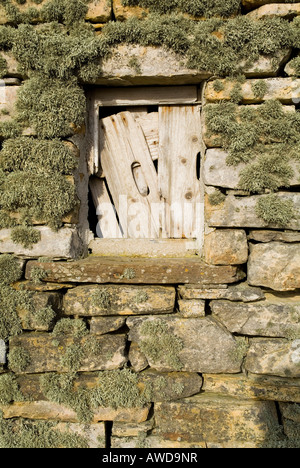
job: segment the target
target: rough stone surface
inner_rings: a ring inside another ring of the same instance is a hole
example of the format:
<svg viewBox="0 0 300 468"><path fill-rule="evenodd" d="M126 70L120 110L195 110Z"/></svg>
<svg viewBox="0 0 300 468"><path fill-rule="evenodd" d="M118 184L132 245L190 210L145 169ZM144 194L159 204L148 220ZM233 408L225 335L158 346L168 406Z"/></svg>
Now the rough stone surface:
<svg viewBox="0 0 300 468"><path fill-rule="evenodd" d="M265 297L263 291L259 288L250 287L246 282L244 282L237 285L231 286L227 288L210 288L197 288L192 285L184 286L179 286L179 295L184 299L190 300L193 299L226 299L232 301L252 302L264 299Z"/></svg>
<svg viewBox="0 0 300 468"><path fill-rule="evenodd" d="M5 343L1 338L0 341L0 365L2 365L6 364L7 357L6 352L6 347Z"/></svg>
<svg viewBox="0 0 300 468"><path fill-rule="evenodd" d="M208 264L219 265L240 265L246 263L248 258L248 246L246 232L243 230L237 230L225 229L227 230L218 229L205 236L204 247L204 252L205 260Z"/></svg>
<svg viewBox="0 0 300 468"><path fill-rule="evenodd" d="M278 377L257 375L248 373L248 375L243 374L229 375L204 374L203 377L204 381L202 389L203 391L211 393L211 392L241 398L258 400L277 401L288 401L300 402L300 395L299 390L300 380Z"/></svg>
<svg viewBox="0 0 300 468"><path fill-rule="evenodd" d="M106 0L93 0L88 3L88 11L86 16L86 20L91 22L94 23L103 23L107 22L111 20L111 14L112 10L110 4L111 3Z"/></svg>
<svg viewBox="0 0 300 468"><path fill-rule="evenodd" d="M29 310L18 308L18 314L22 322L22 326L24 330L49 331L53 327L53 323L43 324L37 317L39 312L46 308L51 307L54 312L57 318L62 312L62 295L56 292L36 292L32 297L33 310Z"/></svg>
<svg viewBox="0 0 300 468"><path fill-rule="evenodd" d="M54 338L51 334L37 333L29 333L17 337L13 337L10 341L10 351L18 348L22 348L29 354L30 362L24 371L26 373L55 372L53 371L66 372L70 369L61 360L66 354L72 345L78 345L82 348L89 338L89 336L81 339L76 339L69 336L59 340L59 346L54 342ZM87 354L85 354L79 366L79 371L113 370L122 367L127 361L125 355L126 335L110 335L100 336L94 335L93 337L99 346L100 351L96 352L91 351Z"/></svg>
<svg viewBox="0 0 300 468"><path fill-rule="evenodd" d="M181 284L185 283L204 284L217 284L234 283L244 278L244 274L238 266L218 266L208 265L198 259L164 259L139 258L107 257L91 257L75 262L28 262L26 266L26 278L30 279L31 272L33 268L37 267L43 270L47 273L46 282L83 283L116 283L136 285L141 284Z"/></svg>
<svg viewBox="0 0 300 468"><path fill-rule="evenodd" d="M151 314L172 313L175 305L175 289L171 287L153 286L137 286L115 285L106 285L104 286L81 286L68 291L64 298L64 309L66 315L90 316L113 315L140 315Z"/></svg>
<svg viewBox="0 0 300 468"><path fill-rule="evenodd" d="M245 367L247 371L257 374L265 374L293 378L300 378L300 339L293 340L279 339L254 338L250 340L250 347L245 362Z"/></svg>
<svg viewBox="0 0 300 468"><path fill-rule="evenodd" d="M249 235L249 239L252 240L265 243L270 242L288 242L286 243L300 242L300 233L296 232L284 232L264 230L250 230Z"/></svg>
<svg viewBox="0 0 300 468"><path fill-rule="evenodd" d="M15 115L15 104L17 99L17 95L19 88L18 86L5 86L5 81L0 79L0 123L10 121Z"/></svg>
<svg viewBox="0 0 300 468"><path fill-rule="evenodd" d="M90 328L91 334L99 335L103 335L108 333L113 332L118 330L124 326L126 321L126 317L93 317L91 320L90 324Z"/></svg>
<svg viewBox="0 0 300 468"><path fill-rule="evenodd" d="M240 173L247 165L243 163L236 166L228 165L226 162L228 156L228 152L217 148L212 149L207 149L205 158L203 179L206 185L233 189L239 189ZM290 165L294 172L294 176L289 182L291 187L299 185L298 164L292 161Z"/></svg>
<svg viewBox="0 0 300 468"><path fill-rule="evenodd" d="M41 239L38 243L33 245L32 249L26 248L19 244L14 243L11 239L11 229L4 229L0 230L0 253L13 253L18 256L22 256L26 258L33 258L48 257L55 259L73 259L79 257L82 251L82 245L77 230L73 228L64 227L57 232L52 231L49 227L45 226L35 227L35 229L41 233Z"/></svg>
<svg viewBox="0 0 300 468"><path fill-rule="evenodd" d="M143 335L141 328L145 321L152 322L156 320L162 321L167 327L170 332L170 336L174 335L182 342L183 348L175 357L179 360L182 366L182 371L216 373L235 373L240 371L243 357L239 355L239 347L238 343L230 333L211 318L209 317L188 319L176 317L160 316L159 319L132 317L127 320L127 324L130 329L128 340L140 343L149 337ZM172 352L166 344L162 351L161 356L154 358L146 353L146 357L151 367L162 372L174 371L174 369L168 360L168 356Z"/></svg>
<svg viewBox="0 0 300 468"><path fill-rule="evenodd" d="M295 16L300 15L300 3L293 4L292 2L287 4L278 4L264 5L257 9L248 13L248 17L256 20L263 19L267 17L279 17L291 19Z"/></svg>
<svg viewBox="0 0 300 468"><path fill-rule="evenodd" d="M131 342L129 351L128 358L133 370L136 372L139 372L146 369L149 365L148 361L146 357L142 352L140 349L139 345L137 343Z"/></svg>
<svg viewBox="0 0 300 468"><path fill-rule="evenodd" d="M300 253L299 244L286 244L278 242L271 242L267 244L261 244L251 245L250 254L248 265L248 281L250 285L257 286L264 286L274 290L283 291L294 290L300 287Z"/></svg>
<svg viewBox="0 0 300 468"><path fill-rule="evenodd" d="M248 80L241 86L242 104L248 104L258 103L272 99L277 99L285 104L291 104L295 103L295 99L300 99L300 79L295 79L287 77L289 78L269 78L264 80L267 87L267 93L262 97L255 96L252 85L261 80ZM234 86L234 82L222 80L221 81L224 87L223 91L215 91L212 81L208 83L205 92L205 97L208 102L216 102L224 100L227 101L231 99L231 92Z"/></svg>
<svg viewBox="0 0 300 468"><path fill-rule="evenodd" d="M206 216L209 226L216 227L267 228L281 229L300 230L300 194L298 193L278 192L278 197L284 200L290 200L294 202L295 217L285 226L281 226L273 223L269 224L256 215L255 207L260 197L265 197L265 195L261 195L245 197L239 197L229 194L224 201L218 205L211 205L208 196L206 196Z"/></svg>
<svg viewBox="0 0 300 468"><path fill-rule="evenodd" d="M244 304L240 303L233 303L229 301L212 301L210 305L212 310L213 316L220 320L231 333L253 336L264 336L289 338L292 336L300 336L300 298L298 295L296 300L289 301L284 299L280 300L275 295L273 303L271 294L266 294L266 300L261 302Z"/></svg>
<svg viewBox="0 0 300 468"><path fill-rule="evenodd" d="M237 399L208 393L204 393L178 402L162 403L157 403L155 407L156 419L158 428L163 437L170 440L176 440L180 437L182 441L191 442L199 440L219 443L232 441L241 442L245 441L250 442L260 441L263 442L278 424L275 403L271 402L262 402L258 401Z"/></svg>
<svg viewBox="0 0 300 468"><path fill-rule="evenodd" d="M205 301L200 299L193 299L189 300L179 299L178 301L179 311L181 316L187 318L205 317Z"/></svg>

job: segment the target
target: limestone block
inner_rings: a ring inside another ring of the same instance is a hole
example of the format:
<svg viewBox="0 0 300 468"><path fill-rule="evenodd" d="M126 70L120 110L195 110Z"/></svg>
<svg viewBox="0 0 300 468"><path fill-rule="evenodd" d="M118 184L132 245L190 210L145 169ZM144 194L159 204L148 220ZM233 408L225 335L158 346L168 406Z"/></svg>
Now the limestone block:
<svg viewBox="0 0 300 468"><path fill-rule="evenodd" d="M127 324L130 329L128 339L138 343L152 368L162 372L168 372L179 370L188 372L229 373L236 373L240 371L243 357L239 352L239 344L229 332L210 317L188 319L177 317L160 316L159 318L151 317L147 318L133 317L127 319ZM158 331L154 334L153 329Z"/></svg>
<svg viewBox="0 0 300 468"><path fill-rule="evenodd" d="M106 447L106 430L104 422L95 423L91 424L87 424L71 423L61 422L54 426L53 430L63 433L73 434L81 437L87 442L88 448L97 449Z"/></svg>
<svg viewBox="0 0 300 468"><path fill-rule="evenodd" d="M295 218L291 219L287 225L277 225L273 223L269 224L261 218L256 215L256 206L260 198L267 195L258 195L246 197L239 197L229 194L222 203L215 205L211 205L209 201L209 197L207 194L205 202L207 224L212 227L222 227L226 228L230 227L251 228L263 228L286 229L295 231L300 230L300 193L277 192L277 196L284 200L290 200L294 203Z"/></svg>
<svg viewBox="0 0 300 468"><path fill-rule="evenodd" d="M137 343L131 342L128 357L129 360L133 370L136 372L139 372L146 369L149 365L149 364L146 357L142 352L140 349L139 345Z"/></svg>
<svg viewBox="0 0 300 468"><path fill-rule="evenodd" d="M2 365L6 364L7 357L6 352L6 345L4 341L5 340L0 339L0 365Z"/></svg>
<svg viewBox="0 0 300 468"><path fill-rule="evenodd" d="M259 288L249 287L247 283L244 282L237 285L230 286L226 288L210 288L197 288L192 285L183 286L179 286L179 295L184 299L190 300L193 299L211 299L218 300L226 299L230 301L254 302L261 300L265 298L263 291Z"/></svg>
<svg viewBox="0 0 300 468"><path fill-rule="evenodd" d="M155 402L176 400L188 397L199 393L201 389L203 381L201 377L197 373L183 372L160 373L154 370L146 370L139 375L139 388L143 390L147 388L150 395L151 401Z"/></svg>
<svg viewBox="0 0 300 468"><path fill-rule="evenodd" d="M284 71L288 76L298 76L299 74L296 69L294 65L294 60L297 58L299 61L299 55L297 55L296 58L295 58L286 64Z"/></svg>
<svg viewBox="0 0 300 468"><path fill-rule="evenodd" d="M205 301L200 299L190 299L192 300L179 299L178 301L179 311L181 316L187 318L205 317Z"/></svg>
<svg viewBox="0 0 300 468"><path fill-rule="evenodd" d="M237 266L220 266L208 265L197 258L165 258L153 259L149 258L115 257L95 257L91 256L85 259L72 262L41 262L31 261L26 263L26 279L30 279L32 270L37 267L46 273L44 280L46 282L63 283L94 283L98 284L111 283L129 284L133 285L142 284L159 284L164 285L189 283L205 285L206 284L225 284L234 283L244 278L246 274Z"/></svg>
<svg viewBox="0 0 300 468"><path fill-rule="evenodd" d="M243 374L229 375L204 374L203 377L204 381L202 389L206 392L221 394L240 398L269 401L276 401L287 402L291 401L296 402L300 402L300 395L299 390L300 380L280 377L257 375L248 373L248 375Z"/></svg>
<svg viewBox="0 0 300 468"><path fill-rule="evenodd" d="M88 11L86 15L86 20L91 22L94 23L105 23L111 20L111 16L112 10L110 3L106 0L93 0L88 3Z"/></svg>
<svg viewBox="0 0 300 468"><path fill-rule="evenodd" d="M213 149L207 149L205 158L203 178L205 185L235 189L239 189L240 173L247 166L244 162L236 166L228 165L226 162L228 156L228 152L215 148ZM291 161L289 165L294 170L294 175L290 182L290 186L299 186L299 175L298 168L299 164L295 161Z"/></svg>
<svg viewBox="0 0 300 468"><path fill-rule="evenodd" d="M249 235L249 239L252 240L259 242L267 243L268 242L285 242L289 243L296 242L300 242L300 233L296 232L289 231L285 231L279 232L281 231L258 230L250 230Z"/></svg>
<svg viewBox="0 0 300 468"><path fill-rule="evenodd" d="M276 0L276 3L275 0L242 0L242 5L247 9L252 10L262 6L263 5L273 3L279 4L280 3L286 3L286 0Z"/></svg>
<svg viewBox="0 0 300 468"><path fill-rule="evenodd" d="M204 245L204 252L205 260L208 264L219 265L239 265L247 262L248 256L248 245L246 233L244 230L223 229L218 229L205 236Z"/></svg>
<svg viewBox="0 0 300 468"><path fill-rule="evenodd" d="M0 53L0 57L1 57L6 60L7 72L5 76L9 77L22 78L23 78L23 75L19 72L18 68L18 64L17 60L13 57L11 53L1 51Z"/></svg>
<svg viewBox="0 0 300 468"><path fill-rule="evenodd" d="M178 440L179 437L183 442L191 442L200 440L212 443L224 443L232 441L237 442L253 442L264 441L278 425L275 403L259 401L238 399L214 394L204 393L177 402L163 403L157 403L155 406L155 417L159 433L165 438L171 440Z"/></svg>
<svg viewBox="0 0 300 468"><path fill-rule="evenodd" d="M113 332L118 330L124 326L126 321L126 317L93 317L91 320L90 324L90 328L91 334L99 335L103 335L108 333Z"/></svg>
<svg viewBox="0 0 300 468"><path fill-rule="evenodd" d="M251 245L250 254L248 265L248 281L250 285L257 286L264 286L279 291L286 291L300 288L300 251L299 244L286 244L278 242L272 242L265 244L261 244Z"/></svg>
<svg viewBox="0 0 300 468"><path fill-rule="evenodd" d="M10 121L15 115L15 105L17 98L17 93L19 89L19 86L6 86L4 80L0 80L0 123Z"/></svg>
<svg viewBox="0 0 300 468"><path fill-rule="evenodd" d="M11 239L11 229L6 229L0 230L0 253L10 253L27 258L35 258L46 257L56 259L71 259L76 258L81 255L82 247L78 233L76 229L65 227L56 232L52 231L50 227L44 226L35 227L35 229L39 231L41 235L41 239L38 243L33 245L32 249L23 247L22 245L14 243Z"/></svg>
<svg viewBox="0 0 300 468"><path fill-rule="evenodd" d="M175 287L151 286L101 285L96 286L80 286L68 291L64 298L64 309L66 315L92 316L123 315L127 316L129 315L173 313L175 304Z"/></svg>
<svg viewBox="0 0 300 468"><path fill-rule="evenodd" d="M250 347L245 362L245 369L250 372L256 374L262 374L273 375L283 377L296 378L300 379L300 339L292 340L281 339L272 338L274 339L260 338L252 338L250 341Z"/></svg>
<svg viewBox="0 0 300 468"><path fill-rule="evenodd" d="M262 19L269 17L280 17L289 19L294 17L300 15L300 3L290 3L284 4L276 3L274 4L268 4L264 5L259 8L254 10L247 14L249 18L257 20Z"/></svg>
<svg viewBox="0 0 300 468"><path fill-rule="evenodd" d="M288 298L278 298L277 296L267 293L265 301L244 304L240 303L233 303L230 301L211 301L212 314L232 333L237 333L242 335L257 336L282 337L288 338L292 336L300 336L300 296L298 295L291 300Z"/></svg>
<svg viewBox="0 0 300 468"><path fill-rule="evenodd" d="M288 78L268 78L264 80L267 87L266 94L262 97L255 96L253 84L254 85L262 80L247 80L241 86L242 104L249 104L260 103L272 99L276 99L285 104L294 104L300 97L300 79L295 79L287 77ZM215 91L213 81L209 82L208 83L205 90L205 97L208 102L229 101L231 98L231 92L235 85L234 81L219 80L222 82L224 90L220 91Z"/></svg>
<svg viewBox="0 0 300 468"><path fill-rule="evenodd" d="M132 17L136 17L140 19L146 16L149 12L149 10L136 6L134 7L124 6L122 0L112 0L113 5L113 9L114 15L117 21L124 21Z"/></svg>
<svg viewBox="0 0 300 468"><path fill-rule="evenodd" d="M88 348L78 365L80 371L110 370L117 369L123 366L127 361L125 355L126 335L109 335L101 336L93 335L93 339L97 342L96 350L89 347L89 343L90 335L81 339L77 339L67 334L65 338L60 339L58 346L51 334L43 333L35 333L33 332L15 337L10 340L10 352L18 348L23 348L29 357L29 363L25 370L20 373L31 373L52 372L56 371L61 372L66 372L69 370L64 360L63 360L72 346L80 346L81 349Z"/></svg>

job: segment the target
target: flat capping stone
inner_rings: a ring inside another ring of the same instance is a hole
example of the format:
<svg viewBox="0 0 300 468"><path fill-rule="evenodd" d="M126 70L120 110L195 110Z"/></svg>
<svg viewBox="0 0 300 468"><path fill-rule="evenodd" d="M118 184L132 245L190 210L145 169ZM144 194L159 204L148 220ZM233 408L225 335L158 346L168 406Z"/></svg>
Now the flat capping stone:
<svg viewBox="0 0 300 468"><path fill-rule="evenodd" d="M85 259L77 261L41 262L35 261L29 261L26 266L26 279L30 279L33 271L37 269L41 272L42 281L54 283L86 283L105 284L109 283L130 284L187 284L189 283L201 285L210 284L225 284L238 282L246 276L239 265L235 266L229 265L221 266L209 265L199 258L142 258L120 257L98 257L90 256Z"/></svg>

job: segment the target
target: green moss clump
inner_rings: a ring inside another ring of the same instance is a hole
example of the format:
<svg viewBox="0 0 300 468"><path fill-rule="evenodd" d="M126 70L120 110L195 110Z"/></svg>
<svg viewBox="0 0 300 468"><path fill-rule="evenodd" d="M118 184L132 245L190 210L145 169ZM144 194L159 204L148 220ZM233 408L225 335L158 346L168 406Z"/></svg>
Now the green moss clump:
<svg viewBox="0 0 300 468"><path fill-rule="evenodd" d="M256 214L269 224L278 224L283 226L289 223L295 215L294 206L292 200L286 200L281 198L275 194L271 194L266 196L259 199L256 206Z"/></svg>
<svg viewBox="0 0 300 468"><path fill-rule="evenodd" d="M255 82L251 84L252 90L256 98L263 98L268 90L268 87L265 80L261 80L257 81L253 81Z"/></svg>
<svg viewBox="0 0 300 468"><path fill-rule="evenodd" d="M15 258L11 255L0 255L0 283L8 285L12 283L16 282L21 279L22 275L22 270L20 262Z"/></svg>
<svg viewBox="0 0 300 468"><path fill-rule="evenodd" d="M77 157L70 147L59 139L47 140L43 140L27 137L21 137L4 141L0 155L0 167L4 172L25 171L33 171L45 174L45 172L53 173L58 171L60 174L71 175L76 168L78 163Z"/></svg>
<svg viewBox="0 0 300 468"><path fill-rule="evenodd" d="M226 197L225 193L224 195L220 190L215 190L213 193L208 196L209 202L212 206L217 206L221 204L225 201Z"/></svg>
<svg viewBox="0 0 300 468"><path fill-rule="evenodd" d="M145 321L142 325L140 329L141 340L139 344L142 352L155 363L163 364L172 369L178 371L182 370L183 366L180 360L179 355L183 348L183 343L177 336L172 333L167 324L167 323L160 319L152 321Z"/></svg>
<svg viewBox="0 0 300 468"><path fill-rule="evenodd" d="M0 416L0 448L24 448L46 448L50 449L57 448L88 448L88 443L85 438L69 431L61 431L61 429L57 428L58 424L53 422L38 421L34 421L22 419L14 420L5 420L1 411Z"/></svg>
<svg viewBox="0 0 300 468"><path fill-rule="evenodd" d="M40 232L35 229L31 227L25 226L17 226L12 229L11 236L12 241L23 246L23 247L27 249L31 249L33 245L39 242L41 238Z"/></svg>
<svg viewBox="0 0 300 468"><path fill-rule="evenodd" d="M9 365L10 370L11 370L16 373L24 372L30 364L31 360L30 355L27 350L20 346L13 348L9 353L8 357Z"/></svg>
<svg viewBox="0 0 300 468"><path fill-rule="evenodd" d="M0 376L0 403L6 405L7 405L16 401L24 401L24 397L20 391L18 383L15 376L11 373L6 373Z"/></svg>

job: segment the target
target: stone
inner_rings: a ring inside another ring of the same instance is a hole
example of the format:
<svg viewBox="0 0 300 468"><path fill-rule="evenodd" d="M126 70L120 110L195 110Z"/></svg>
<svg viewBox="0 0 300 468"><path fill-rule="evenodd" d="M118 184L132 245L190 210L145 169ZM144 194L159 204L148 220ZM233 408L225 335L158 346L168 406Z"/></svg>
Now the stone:
<svg viewBox="0 0 300 468"><path fill-rule="evenodd" d="M250 345L245 362L245 369L250 372L255 374L272 375L283 377L287 377L295 379L300 377L300 339L293 340L279 339L256 338L252 338L250 341Z"/></svg>
<svg viewBox="0 0 300 468"><path fill-rule="evenodd" d="M239 398L269 401L287 401L300 402L300 391L299 393L300 379L295 379L257 375L248 373L248 375L243 374L229 375L203 374L203 385L202 390L205 392L220 394Z"/></svg>
<svg viewBox="0 0 300 468"><path fill-rule="evenodd" d="M108 335L102 336L92 335L99 349L95 350L89 348L89 340L91 335L80 339L76 339L69 335L59 339L59 343L57 344L54 337L47 333L36 333L32 332L11 338L9 343L10 351L20 348L24 349L29 356L30 360L28 365L25 370L19 373L63 372L70 370L64 362L63 358L73 345L78 346L82 349L85 345L89 352L86 352L78 365L80 372L102 370L111 370L120 368L128 361L125 355L126 335Z"/></svg>
<svg viewBox="0 0 300 468"><path fill-rule="evenodd" d="M279 291L285 291L294 290L300 287L300 253L299 244L288 244L277 242L271 242L267 244L261 244L251 245L248 266L248 281L250 285L267 287Z"/></svg>
<svg viewBox="0 0 300 468"><path fill-rule="evenodd" d="M240 351L240 345L230 333L223 327L210 317L200 318L193 318L187 319L178 317L160 316L159 318L151 317L131 317L127 319L127 324L130 329L128 339L139 344L148 361L151 368L163 372L171 372L179 369L186 372L229 373L235 373L240 372L243 357ZM145 343L151 343L152 339L158 340L159 345L154 354L147 352L142 345ZM151 325L163 328L163 332L162 337L159 333L153 339L153 335L147 335L147 327L151 329Z"/></svg>
<svg viewBox="0 0 300 468"><path fill-rule="evenodd" d="M201 376L196 373L184 372L179 372L161 373L150 369L139 374L139 389L148 391L152 402L155 402L176 400L192 396L199 393L201 389L203 381Z"/></svg>
<svg viewBox="0 0 300 468"><path fill-rule="evenodd" d="M2 52L1 50L0 54L0 58L1 57L6 60L7 66L7 72L5 76L17 78L23 79L23 75L19 72L18 62L17 61L13 56L13 55L7 52ZM6 82L5 77L4 80Z"/></svg>
<svg viewBox="0 0 300 468"><path fill-rule="evenodd" d="M206 185L233 189L239 189L240 174L242 170L246 168L247 164L241 163L236 166L228 165L226 162L228 156L228 152L217 148L212 149L208 149L205 156L203 180ZM291 187L295 186L299 186L298 163L295 161L291 161L290 166L294 173L293 177L289 183Z"/></svg>
<svg viewBox="0 0 300 468"><path fill-rule="evenodd" d="M184 317L185 318L191 318L204 317L205 315L205 301L200 299L190 299L192 300L179 299L178 302L180 316Z"/></svg>
<svg viewBox="0 0 300 468"><path fill-rule="evenodd" d="M273 242L288 242L286 243L300 242L300 233L296 232L289 231L285 231L279 232L281 231L261 230L250 230L248 237L251 240L264 243Z"/></svg>
<svg viewBox="0 0 300 468"><path fill-rule="evenodd" d="M40 292L57 291L64 289L69 289L75 287L75 285L74 284L66 283L39 283L32 281L27 280L23 281L17 282L13 284L14 289L19 290L36 291Z"/></svg>
<svg viewBox="0 0 300 468"><path fill-rule="evenodd" d="M287 63L287 64L284 69L284 72L289 76L296 76L296 78L299 74L299 73L294 65L294 59ZM295 58L297 57L299 60L299 56L298 54Z"/></svg>
<svg viewBox="0 0 300 468"><path fill-rule="evenodd" d="M139 345L137 343L131 342L128 357L130 363L132 368L135 372L139 372L147 368L149 365L148 361L146 357L142 352L140 349Z"/></svg>
<svg viewBox="0 0 300 468"><path fill-rule="evenodd" d="M148 258L98 257L88 257L87 259L71 262L41 262L31 261L27 262L25 275L26 279L30 279L32 269L37 267L42 270L44 270L47 275L43 281L47 282L80 283L94 283L99 284L103 283L140 284L164 284L164 285L189 283L198 284L219 284L234 283L244 278L245 275L239 266L215 266L206 264L198 258L171 259L167 258L152 259Z"/></svg>
<svg viewBox="0 0 300 468"><path fill-rule="evenodd" d="M141 19L148 15L149 11L148 9L142 8L138 6L124 6L122 0L113 0L112 3L114 16L117 21L124 21L128 19L133 17Z"/></svg>
<svg viewBox="0 0 300 468"><path fill-rule="evenodd" d="M32 301L33 309L31 310L24 309L18 308L18 315L22 322L22 326L23 330L50 331L53 327L55 317L56 319L62 312L62 294L55 292L35 292L32 297ZM44 323L39 317L39 313L44 309L50 307L54 311L55 315L51 323Z"/></svg>
<svg viewBox="0 0 300 468"><path fill-rule="evenodd" d="M298 404L292 403L285 403L281 402L279 404L282 415L284 418L295 422L300 424L300 407Z"/></svg>
<svg viewBox="0 0 300 468"><path fill-rule="evenodd" d="M82 251L82 247L80 238L77 229L73 228L65 227L56 232L52 231L50 227L44 226L35 227L35 229L41 233L41 239L38 243L33 245L32 249L23 247L22 245L14 243L11 239L11 229L4 229L0 230L0 253L12 253L27 258L37 258L46 257L54 259L73 259L79 257Z"/></svg>
<svg viewBox="0 0 300 468"><path fill-rule="evenodd" d="M93 23L105 23L111 20L112 14L112 9L110 4L111 3L106 0L93 0L89 2L88 3L88 11L86 15L86 21L89 21Z"/></svg>
<svg viewBox="0 0 300 468"><path fill-rule="evenodd" d="M266 18L271 17L278 17L290 19L296 16L300 15L300 3L293 3L283 4L277 3L279 4L264 5L259 8L254 10L247 14L249 18L257 20Z"/></svg>
<svg viewBox="0 0 300 468"><path fill-rule="evenodd" d="M242 5L247 9L255 9L262 6L263 5L273 3L275 3L274 0L242 0ZM286 3L286 0L276 0L276 4L282 3Z"/></svg>
<svg viewBox="0 0 300 468"><path fill-rule="evenodd" d="M212 227L226 228L229 227L233 228L237 227L244 228L270 228L279 229L300 230L300 194L291 192L278 192L277 195L279 199L285 200L291 200L294 204L295 217L292 219L284 226L273 223L269 224L261 218L256 215L256 206L260 198L267 196L265 195L260 195L245 197L239 197L231 194L227 195L224 201L217 205L211 205L208 192L205 198L206 217L208 225Z"/></svg>
<svg viewBox="0 0 300 468"><path fill-rule="evenodd" d="M138 436L141 432L145 434L146 434L153 429L154 423L154 422L153 418L149 420L137 425L138 424L126 424L120 422L116 422L113 424L112 431L112 437L118 437L122 438L133 437L138 437Z"/></svg>
<svg viewBox="0 0 300 468"><path fill-rule="evenodd" d="M21 418L36 420L50 420L68 422L78 422L77 414L71 409L56 403L45 401L29 401L25 402L19 402L9 405L0 405L0 409L3 413L4 419ZM116 409L100 407L94 413L92 422L95 423L102 421L115 421L133 423L138 423L146 421L149 415L150 405L142 408L124 408Z"/></svg>
<svg viewBox="0 0 300 468"><path fill-rule="evenodd" d="M88 316L139 315L152 314L173 313L175 305L175 288L171 287L153 286L99 285L93 286L82 286L69 290L64 298L64 311L66 315Z"/></svg>
<svg viewBox="0 0 300 468"><path fill-rule="evenodd" d="M0 365L2 365L6 364L7 357L6 350L6 345L4 341L5 340L0 339Z"/></svg>
<svg viewBox="0 0 300 468"><path fill-rule="evenodd" d="M261 302L244 304L242 303L233 303L229 301L212 301L210 305L212 312L212 316L219 320L231 333L236 333L241 335L256 336L277 337L288 338L298 336L300 337L300 298L299 294L296 301L290 301L282 298L281 302L275 295L273 302L272 294L266 294L266 300Z"/></svg>
<svg viewBox="0 0 300 468"><path fill-rule="evenodd" d="M248 258L248 245L246 233L244 230L223 229L218 229L205 236L204 245L204 254L206 263L216 265L240 265L246 263Z"/></svg>
<svg viewBox="0 0 300 468"><path fill-rule="evenodd" d="M121 328L125 325L126 321L126 317L94 317L91 319L90 326L90 330L91 334L98 335L102 335L119 330Z"/></svg>
<svg viewBox="0 0 300 468"><path fill-rule="evenodd" d="M0 123L11 121L15 116L15 106L17 98L17 94L20 86L6 86L4 80L0 80Z"/></svg>
<svg viewBox="0 0 300 468"><path fill-rule="evenodd" d="M296 100L300 98L300 79L288 78L281 78L277 77L275 78L268 78L264 80L267 87L266 94L262 97L255 96L253 89L255 84L261 82L261 80L248 80L243 84L241 86L242 104L251 104L260 103L272 99L276 99L285 104L292 104L296 102ZM208 82L205 92L205 98L207 102L229 101L231 98L231 92L236 83L225 80L221 80L224 88L222 91L215 91L213 81Z"/></svg>
<svg viewBox="0 0 300 468"><path fill-rule="evenodd" d="M166 439L175 441L179 439L183 442L202 441L219 444L232 442L263 442L279 426L274 402L268 402L234 398L228 396L218 395L211 393L204 393L176 402L164 402L155 404L155 417L157 425L157 429L162 437Z"/></svg>
<svg viewBox="0 0 300 468"><path fill-rule="evenodd" d="M106 432L105 423L103 422L88 424L71 423L59 422L53 429L60 432L65 433L73 434L82 437L86 442L89 448L93 449L106 448Z"/></svg>
<svg viewBox="0 0 300 468"><path fill-rule="evenodd" d="M230 286L227 288L222 289L212 288L196 288L191 285L185 286L179 286L178 290L180 297L187 300L196 299L208 299L213 300L221 299L232 301L253 302L261 300L265 298L263 291L259 288L251 287L245 282L236 285Z"/></svg>

